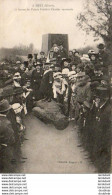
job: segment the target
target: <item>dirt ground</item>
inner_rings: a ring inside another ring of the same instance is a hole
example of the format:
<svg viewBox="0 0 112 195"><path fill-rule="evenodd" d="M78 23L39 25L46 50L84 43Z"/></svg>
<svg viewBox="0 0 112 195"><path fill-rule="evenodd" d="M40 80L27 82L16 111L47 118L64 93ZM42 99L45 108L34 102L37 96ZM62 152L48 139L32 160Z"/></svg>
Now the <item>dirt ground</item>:
<svg viewBox="0 0 112 195"><path fill-rule="evenodd" d="M25 137L26 139L23 144L22 147L22 154L25 159L26 157L25 163L21 164L20 172L25 173L96 173L97 171L93 164L92 164L88 158L88 154L87 153L80 145L78 137L78 132L77 128L78 127L73 124L69 124L69 126L64 130L57 130L53 125L49 124L45 124L35 117L31 115L30 115L25 118L26 129L26 133Z"/></svg>

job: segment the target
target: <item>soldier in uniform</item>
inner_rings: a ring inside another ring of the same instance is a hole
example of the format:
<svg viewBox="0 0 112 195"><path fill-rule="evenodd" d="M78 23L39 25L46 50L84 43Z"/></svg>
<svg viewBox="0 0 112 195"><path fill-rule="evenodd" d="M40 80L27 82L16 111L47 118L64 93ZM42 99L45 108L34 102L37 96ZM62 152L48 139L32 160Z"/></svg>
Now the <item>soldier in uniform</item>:
<svg viewBox="0 0 112 195"><path fill-rule="evenodd" d="M33 65L33 55L32 54L28 54L28 67L32 67Z"/></svg>

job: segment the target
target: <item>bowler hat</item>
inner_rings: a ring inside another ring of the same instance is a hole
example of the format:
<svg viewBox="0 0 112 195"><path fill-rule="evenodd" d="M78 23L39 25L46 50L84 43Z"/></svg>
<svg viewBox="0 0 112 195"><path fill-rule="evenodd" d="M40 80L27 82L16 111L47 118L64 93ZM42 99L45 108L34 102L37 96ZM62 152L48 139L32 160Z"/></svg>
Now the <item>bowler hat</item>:
<svg viewBox="0 0 112 195"><path fill-rule="evenodd" d="M31 58L33 58L33 55L32 54L28 54L28 59Z"/></svg>
<svg viewBox="0 0 112 195"><path fill-rule="evenodd" d="M3 113L11 109L11 106L7 100L3 99L0 103L0 113Z"/></svg>

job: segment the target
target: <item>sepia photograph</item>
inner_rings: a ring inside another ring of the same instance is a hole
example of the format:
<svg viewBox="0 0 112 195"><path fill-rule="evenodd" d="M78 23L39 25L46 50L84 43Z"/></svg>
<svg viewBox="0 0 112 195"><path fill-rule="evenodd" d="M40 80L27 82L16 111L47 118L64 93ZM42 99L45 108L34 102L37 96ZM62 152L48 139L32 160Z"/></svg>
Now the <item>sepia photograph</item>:
<svg viewBox="0 0 112 195"><path fill-rule="evenodd" d="M112 173L111 156L111 144L112 140L111 133L111 118L112 64L112 0L28 0L0 0L0 173L46 174L85 174L108 173Z"/></svg>

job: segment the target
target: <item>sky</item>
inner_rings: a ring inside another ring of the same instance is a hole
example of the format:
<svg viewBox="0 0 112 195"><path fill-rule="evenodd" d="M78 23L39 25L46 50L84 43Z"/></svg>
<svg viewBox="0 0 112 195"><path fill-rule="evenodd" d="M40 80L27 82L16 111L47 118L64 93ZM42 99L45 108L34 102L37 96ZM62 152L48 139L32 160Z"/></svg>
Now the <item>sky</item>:
<svg viewBox="0 0 112 195"><path fill-rule="evenodd" d="M0 47L5 47L10 48L21 44L26 45L30 45L28 44L33 43L35 48L37 49L41 49L42 41L42 36L43 34L52 33L57 33L68 34L69 40L69 47L70 49L83 47L90 45L96 45L96 41L95 43L92 35L87 36L85 32L81 30L77 26L77 15L81 12L83 11L84 5L85 0L40 0L3 0L5 1L0 0L0 16L0 32L1 36L0 37ZM49 10L44 10L46 9L51 9Z"/></svg>

